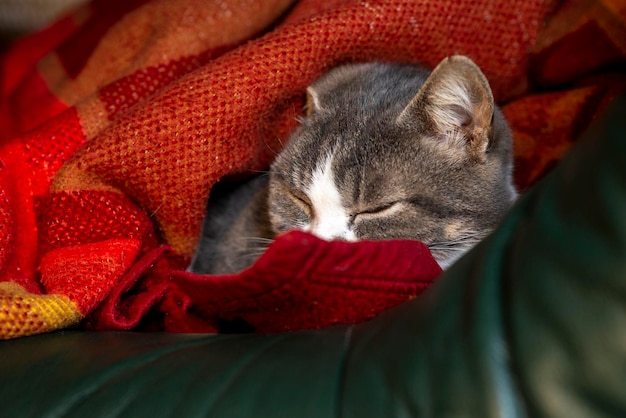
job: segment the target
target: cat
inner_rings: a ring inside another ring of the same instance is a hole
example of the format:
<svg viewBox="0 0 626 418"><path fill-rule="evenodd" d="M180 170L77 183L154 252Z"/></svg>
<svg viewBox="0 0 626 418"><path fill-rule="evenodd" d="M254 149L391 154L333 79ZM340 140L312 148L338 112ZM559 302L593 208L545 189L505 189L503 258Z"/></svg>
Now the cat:
<svg viewBox="0 0 626 418"><path fill-rule="evenodd" d="M218 183L212 190L198 248L188 270L197 273L221 274L238 272L251 265L278 234L295 229L309 232L326 240L368 240L413 239L425 243L438 263L445 269L492 230L517 197L512 178L512 135L503 115L496 105L487 80L477 65L465 56L454 56L445 59L431 72L417 65L379 62L344 65L330 71L308 87L305 116L271 166L268 174L257 176L238 185L227 182Z"/></svg>

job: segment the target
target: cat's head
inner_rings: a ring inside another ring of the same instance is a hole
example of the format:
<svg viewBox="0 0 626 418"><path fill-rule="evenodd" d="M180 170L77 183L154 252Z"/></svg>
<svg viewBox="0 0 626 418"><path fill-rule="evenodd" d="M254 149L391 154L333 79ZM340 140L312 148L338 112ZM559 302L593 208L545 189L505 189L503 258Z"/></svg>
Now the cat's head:
<svg viewBox="0 0 626 418"><path fill-rule="evenodd" d="M511 181L512 139L508 126L495 104L488 82L478 67L469 58L456 56L442 61L432 72L410 65L371 63L339 67L318 80L308 90L307 115L284 149L277 157L270 170L269 207L270 220L276 233L294 229L308 231L322 238L351 240L416 239L428 245L437 261L444 267L490 232L517 196Z"/></svg>

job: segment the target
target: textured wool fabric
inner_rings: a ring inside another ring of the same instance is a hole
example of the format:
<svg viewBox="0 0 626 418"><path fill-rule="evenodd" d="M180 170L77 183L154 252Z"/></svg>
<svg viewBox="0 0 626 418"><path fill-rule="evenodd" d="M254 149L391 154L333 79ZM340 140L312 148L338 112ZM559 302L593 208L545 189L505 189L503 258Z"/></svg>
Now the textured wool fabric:
<svg viewBox="0 0 626 418"><path fill-rule="evenodd" d="M439 0L301 1L95 0L50 27L19 41L3 55L0 67L0 283L0 339L74 326L82 320L92 329L155 329L183 332L212 332L220 330L280 331L362 321L391 306L417 296L441 272L424 245L412 242L327 243L301 233L282 235L252 269L233 276L197 276L182 272L195 249L210 188L223 177L244 176L266 168L296 125L306 86L327 70L341 63L375 60L408 61L431 66L451 54L467 54L483 69L515 132L516 182L523 191L548 171L591 120L624 86L625 14L620 2L517 0L512 2ZM57 306L62 301L63 309L44 309L37 326L28 323L33 306Z"/></svg>
<svg viewBox="0 0 626 418"><path fill-rule="evenodd" d="M146 274L146 269L164 253L159 248L139 262L125 278L127 282L116 288L91 319L89 325L94 328L126 329L138 327L148 308L158 304L160 310L167 313L164 325L167 330L181 332L251 331L278 332L350 322L357 322L414 297L423 291L441 271L424 244L413 241L389 241L372 245L368 243L326 242L304 232L292 232L278 239L258 261L254 267L236 275L204 276L179 271L166 274ZM121 296L136 282L138 277L143 277L143 285L153 290L127 299Z"/></svg>

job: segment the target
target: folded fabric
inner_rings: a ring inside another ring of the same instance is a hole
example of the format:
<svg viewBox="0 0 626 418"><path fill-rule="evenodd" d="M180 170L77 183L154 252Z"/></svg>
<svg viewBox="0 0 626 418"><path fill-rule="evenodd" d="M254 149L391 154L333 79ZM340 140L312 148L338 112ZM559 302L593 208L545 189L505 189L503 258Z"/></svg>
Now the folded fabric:
<svg viewBox="0 0 626 418"><path fill-rule="evenodd" d="M548 171L594 116L626 84L624 75L611 70L625 60L624 12L607 1L594 4L573 0L558 3L538 0L509 2L440 0L434 1L242 1L96 0L46 29L17 42L1 59L0 116L0 338L19 337L85 323L93 329L156 329L191 332L234 330L280 331L364 320L395 304L418 295L440 272L425 247L416 242L327 243L301 233L282 235L256 266L236 276L195 276L182 272L197 243L209 189L220 179L265 169L296 124L306 86L328 69L345 62L384 60L419 62L431 66L449 54L468 54L482 67L513 128L516 142L517 182L522 191Z"/></svg>
<svg viewBox="0 0 626 418"><path fill-rule="evenodd" d="M402 302L413 298L427 287L441 271L424 244L413 241L360 242L355 245L347 242L326 242L304 232L292 232L276 240L253 267L237 275L203 276L185 272L173 272L169 274L145 274L142 268L126 277L127 286L117 286L91 319L94 328L126 329L138 327L152 306L158 305L160 311L168 313L164 321L167 330L182 332L240 332L244 331L277 332L309 328L318 328L322 325L361 321ZM143 277L142 285L151 291L124 298L124 292L134 285L138 277ZM157 249L144 265L152 264L163 252Z"/></svg>

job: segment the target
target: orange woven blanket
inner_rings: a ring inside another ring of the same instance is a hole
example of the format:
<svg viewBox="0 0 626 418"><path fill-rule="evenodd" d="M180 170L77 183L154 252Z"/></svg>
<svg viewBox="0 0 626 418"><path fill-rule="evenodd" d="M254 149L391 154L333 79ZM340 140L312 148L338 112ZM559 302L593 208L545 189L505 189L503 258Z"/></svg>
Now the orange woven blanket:
<svg viewBox="0 0 626 418"><path fill-rule="evenodd" d="M0 76L0 339L50 331L84 323L95 329L159 329L195 332L217 331L220 322L243 318L257 330L282 330L362 320L421 292L440 270L418 243L400 242L372 244L324 243L303 234L286 235L252 272L230 277L196 277L181 272L195 249L210 188L222 177L265 169L292 129L301 110L305 87L329 68L343 63L376 60L409 61L431 66L447 55L467 54L483 69L514 130L516 153L516 180L522 191L547 172L603 106L626 86L623 68L626 46L626 6L618 0L516 0L512 1L402 0L269 0L261 2L249 0L96 0L44 30L19 41L2 56ZM285 256L302 268L284 269ZM379 263L365 270L363 259ZM336 290L335 298L320 297ZM301 266L313 258L315 265Z"/></svg>

